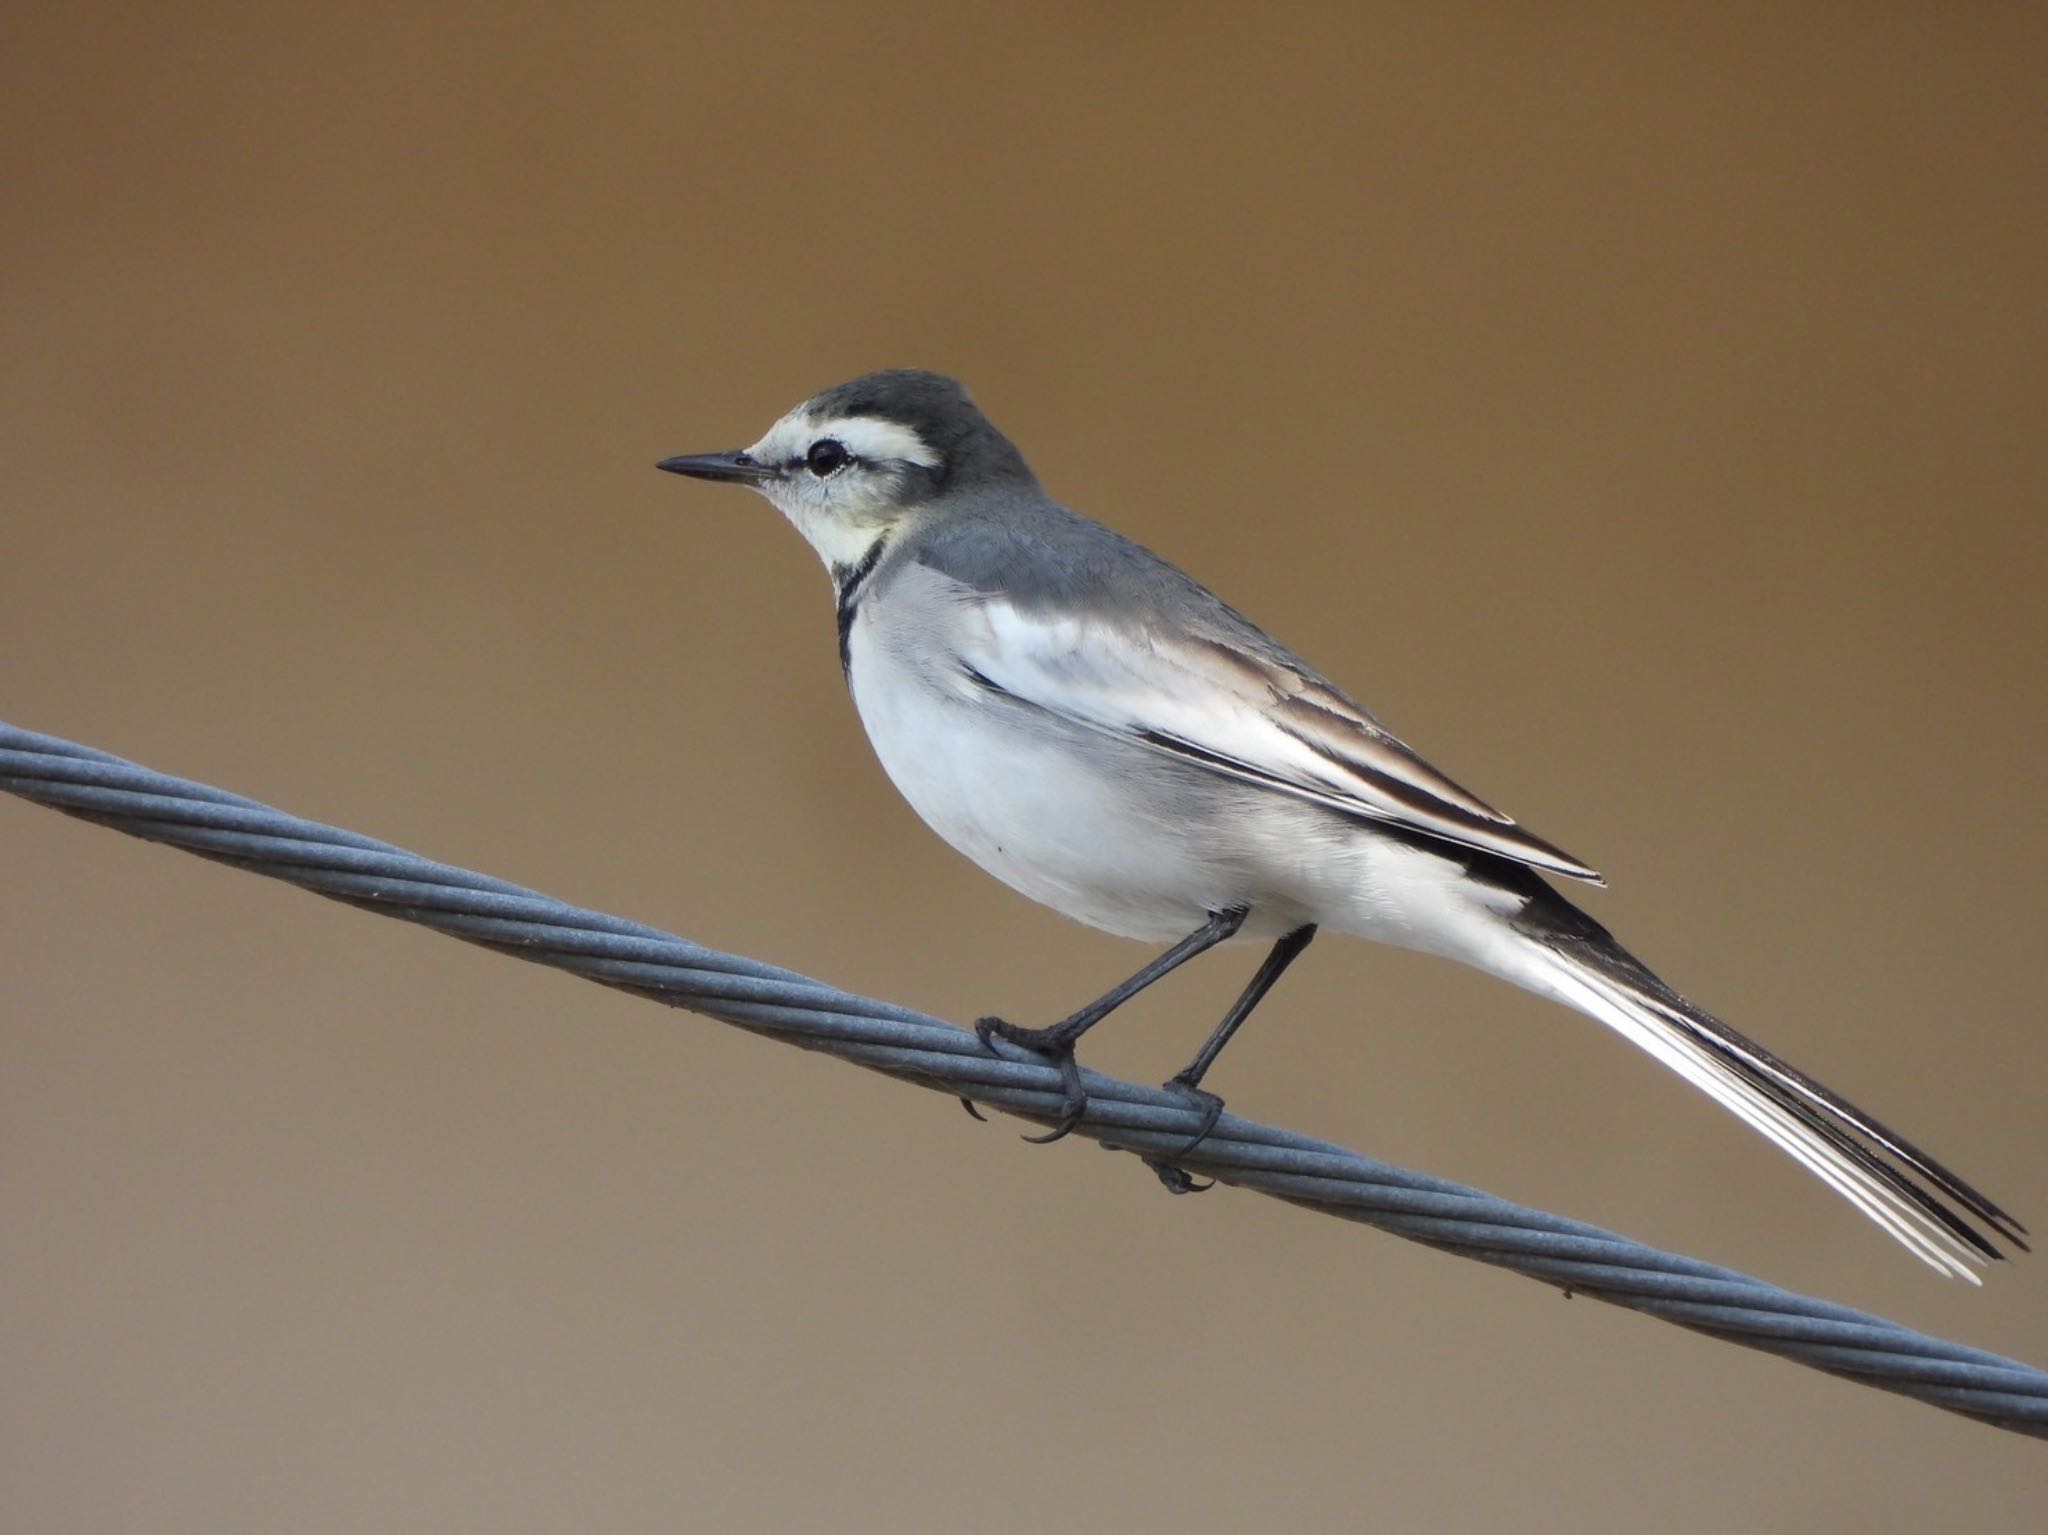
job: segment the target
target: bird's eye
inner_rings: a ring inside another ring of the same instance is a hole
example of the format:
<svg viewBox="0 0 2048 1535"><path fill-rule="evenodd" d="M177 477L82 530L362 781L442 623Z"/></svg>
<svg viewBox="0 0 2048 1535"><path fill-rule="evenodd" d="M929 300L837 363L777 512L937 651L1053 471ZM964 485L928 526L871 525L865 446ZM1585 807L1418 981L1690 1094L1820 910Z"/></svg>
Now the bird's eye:
<svg viewBox="0 0 2048 1535"><path fill-rule="evenodd" d="M838 440L827 438L813 443L806 454L806 466L815 477L824 478L843 468L850 458L846 448Z"/></svg>

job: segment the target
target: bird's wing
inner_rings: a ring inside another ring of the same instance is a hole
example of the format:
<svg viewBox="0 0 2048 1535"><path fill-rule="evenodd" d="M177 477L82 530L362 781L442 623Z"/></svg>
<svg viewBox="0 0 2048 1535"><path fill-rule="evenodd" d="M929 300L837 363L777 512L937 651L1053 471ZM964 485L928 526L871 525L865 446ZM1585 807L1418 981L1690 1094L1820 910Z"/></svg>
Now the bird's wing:
<svg viewBox="0 0 2048 1535"><path fill-rule="evenodd" d="M1243 644L1226 633L1206 634L1062 615L978 592L952 635L969 681L1045 711L1233 778L1577 880L1605 883L1594 869L1521 827L1439 772L1330 685L1288 659L1277 645Z"/></svg>

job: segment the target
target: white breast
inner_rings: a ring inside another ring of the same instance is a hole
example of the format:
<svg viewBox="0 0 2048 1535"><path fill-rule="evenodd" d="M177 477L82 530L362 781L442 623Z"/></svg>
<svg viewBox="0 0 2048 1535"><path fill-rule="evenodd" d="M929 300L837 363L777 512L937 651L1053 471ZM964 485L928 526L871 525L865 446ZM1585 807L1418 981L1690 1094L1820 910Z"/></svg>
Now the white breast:
<svg viewBox="0 0 2048 1535"><path fill-rule="evenodd" d="M1168 811L1175 794L1143 787L1160 766L1122 748L990 696L955 663L941 637L901 622L904 604L886 588L864 600L849 635L850 681L856 706L883 768L911 806L951 846L1019 892L1093 926L1125 936L1156 941L1178 938L1202 924L1209 910L1237 903L1236 879L1213 861Z"/></svg>

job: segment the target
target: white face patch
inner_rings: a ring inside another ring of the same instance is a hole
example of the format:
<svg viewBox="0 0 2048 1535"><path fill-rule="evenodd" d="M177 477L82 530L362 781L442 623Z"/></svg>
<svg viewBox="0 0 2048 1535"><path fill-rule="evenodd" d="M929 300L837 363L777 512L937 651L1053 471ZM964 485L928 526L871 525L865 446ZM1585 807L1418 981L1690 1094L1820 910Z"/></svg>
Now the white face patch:
<svg viewBox="0 0 2048 1535"><path fill-rule="evenodd" d="M814 443L827 439L837 441L853 457L875 467L897 460L927 468L936 467L940 458L915 431L906 426L876 417L817 417L801 407L780 419L759 442L747 451L755 460L780 467L802 461Z"/></svg>
<svg viewBox="0 0 2048 1535"><path fill-rule="evenodd" d="M897 423L869 416L822 417L800 407L782 418L747 452L751 459L780 471L777 479L757 487L814 547L828 566L854 566L901 515L906 468L936 468L941 458L914 430ZM825 475L814 474L808 463L815 445L830 441L843 450L844 463Z"/></svg>

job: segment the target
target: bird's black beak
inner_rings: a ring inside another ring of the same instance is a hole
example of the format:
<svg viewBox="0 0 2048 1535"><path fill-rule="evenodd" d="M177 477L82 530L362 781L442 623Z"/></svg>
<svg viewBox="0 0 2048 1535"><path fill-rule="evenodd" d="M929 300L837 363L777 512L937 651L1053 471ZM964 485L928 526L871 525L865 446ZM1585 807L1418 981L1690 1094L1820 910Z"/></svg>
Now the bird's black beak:
<svg viewBox="0 0 2048 1535"><path fill-rule="evenodd" d="M662 470L704 480L759 485L779 477L775 470L754 460L743 449L709 454L675 456L661 461L655 466Z"/></svg>

